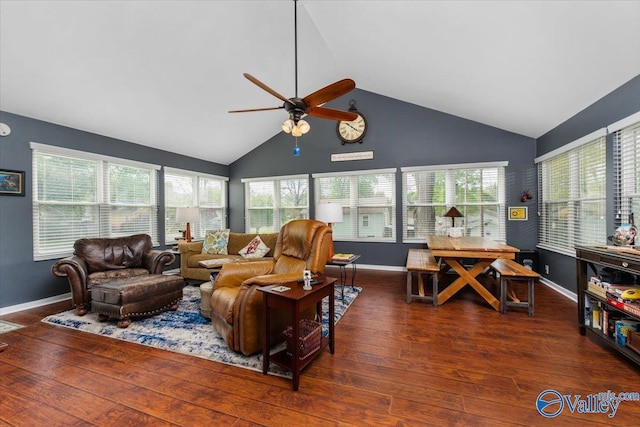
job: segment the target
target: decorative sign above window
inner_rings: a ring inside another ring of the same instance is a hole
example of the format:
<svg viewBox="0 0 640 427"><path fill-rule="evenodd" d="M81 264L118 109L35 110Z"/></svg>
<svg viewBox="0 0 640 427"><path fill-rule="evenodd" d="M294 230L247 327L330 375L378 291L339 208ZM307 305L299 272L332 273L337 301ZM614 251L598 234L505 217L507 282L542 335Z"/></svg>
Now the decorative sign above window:
<svg viewBox="0 0 640 427"><path fill-rule="evenodd" d="M331 162L349 161L362 160L370 160L374 158L374 151L365 151L363 152L337 153L331 154Z"/></svg>

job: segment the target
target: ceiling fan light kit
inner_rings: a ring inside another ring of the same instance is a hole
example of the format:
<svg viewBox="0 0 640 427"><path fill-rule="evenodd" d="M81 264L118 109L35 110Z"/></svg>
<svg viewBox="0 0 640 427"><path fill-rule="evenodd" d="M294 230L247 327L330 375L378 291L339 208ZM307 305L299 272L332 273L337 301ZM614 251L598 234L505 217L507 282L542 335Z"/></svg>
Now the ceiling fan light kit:
<svg viewBox="0 0 640 427"><path fill-rule="evenodd" d="M294 43L295 65L295 96L291 98L285 97L248 73L243 73L244 77L265 91L284 102L282 106L252 109L236 110L228 111L233 113L263 111L284 109L289 113L289 117L282 125L282 130L297 138L309 132L310 124L301 118L305 115L336 121L355 121L360 116L353 112L320 107L325 103L337 98L349 92L355 88L355 82L351 79L342 79L310 94L303 98L298 97L297 28L297 0L293 0L294 4ZM294 151L294 156L300 156L300 149L296 144Z"/></svg>

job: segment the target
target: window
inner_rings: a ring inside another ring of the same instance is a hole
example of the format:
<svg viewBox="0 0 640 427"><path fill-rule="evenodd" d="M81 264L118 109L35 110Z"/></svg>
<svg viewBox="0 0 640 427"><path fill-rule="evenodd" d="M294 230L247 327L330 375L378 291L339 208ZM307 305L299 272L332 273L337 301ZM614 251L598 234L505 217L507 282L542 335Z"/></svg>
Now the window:
<svg viewBox="0 0 640 427"><path fill-rule="evenodd" d="M616 195L615 200L615 210L616 214L615 221L616 226L632 222L639 226L640 204L640 112L608 127L614 134L614 170ZM636 238L636 244L640 241Z"/></svg>
<svg viewBox="0 0 640 427"><path fill-rule="evenodd" d="M283 225L294 219L308 219L309 208L308 175L244 179L242 181L245 185L245 231L251 233L265 233L278 232Z"/></svg>
<svg viewBox="0 0 640 427"><path fill-rule="evenodd" d="M165 167L164 172L165 212L165 239L167 244L175 243L175 238L181 236L180 230L184 230L186 224L176 222L176 208L181 207L199 207L200 220L191 226L191 231L194 239L203 239L206 231L226 228L226 190L228 178Z"/></svg>
<svg viewBox="0 0 640 427"><path fill-rule="evenodd" d="M80 238L103 237L116 237L139 233L150 234L154 246L159 244L157 221L158 212L157 195L157 172L159 166L146 164L73 150L32 143L33 179L33 242L34 260L44 260L71 255L74 242Z"/></svg>
<svg viewBox="0 0 640 427"><path fill-rule="evenodd" d="M602 244L606 242L606 186L605 131L602 129L536 159L538 164L539 214L539 247L575 257L575 246Z"/></svg>
<svg viewBox="0 0 640 427"><path fill-rule="evenodd" d="M402 168L403 190L403 242L408 243L416 242L423 243L426 235L444 233L452 224L450 218L443 216L450 207L454 206L465 216L455 219L456 226L464 227L465 235L486 237L498 241L506 241L505 206L505 169L507 162L468 164Z"/></svg>
<svg viewBox="0 0 640 427"><path fill-rule="evenodd" d="M316 203L330 202L339 203L343 208L343 223L332 224L334 240L369 241L395 242L395 204L396 169L386 169L384 170L358 171L335 173L314 174Z"/></svg>

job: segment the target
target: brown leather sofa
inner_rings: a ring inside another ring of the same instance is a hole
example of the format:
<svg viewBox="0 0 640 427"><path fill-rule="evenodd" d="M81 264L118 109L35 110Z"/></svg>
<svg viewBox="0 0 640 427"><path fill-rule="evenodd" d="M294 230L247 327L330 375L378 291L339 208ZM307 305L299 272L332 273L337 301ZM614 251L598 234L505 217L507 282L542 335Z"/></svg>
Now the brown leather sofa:
<svg viewBox="0 0 640 427"><path fill-rule="evenodd" d="M230 232L227 248L228 255L206 254L202 254L203 241L194 242L178 241L178 249L180 253L180 275L186 280L203 281L209 281L211 270L205 267L199 266L200 261L224 258L229 258L240 261L251 261L272 260L275 249L278 233L258 234L262 240L270 249L264 258L257 258L245 259L237 253L249 243L257 235L254 233L240 233Z"/></svg>
<svg viewBox="0 0 640 427"><path fill-rule="evenodd" d="M332 237L331 230L325 223L313 220L294 220L284 225L278 235L273 260L228 264L224 265L214 283L211 299L211 312L212 324L224 338L230 349L248 355L252 354L262 349L263 323L263 297L261 292L257 291L258 287L273 284L288 282L302 278L302 270L310 270L315 274L323 274ZM282 333L291 322L290 315L275 310L270 320L272 345L284 339ZM306 318L313 318L315 312L311 310L302 314Z"/></svg>
<svg viewBox="0 0 640 427"><path fill-rule="evenodd" d="M150 236L146 234L140 234L119 238L102 238L80 239L74 243L74 255L60 260L53 264L52 269L53 274L59 277L67 277L70 285L72 296L72 302L78 315L82 316L90 309L91 299L90 287L143 275L161 275L165 267L175 262L175 255L169 251L153 250Z"/></svg>

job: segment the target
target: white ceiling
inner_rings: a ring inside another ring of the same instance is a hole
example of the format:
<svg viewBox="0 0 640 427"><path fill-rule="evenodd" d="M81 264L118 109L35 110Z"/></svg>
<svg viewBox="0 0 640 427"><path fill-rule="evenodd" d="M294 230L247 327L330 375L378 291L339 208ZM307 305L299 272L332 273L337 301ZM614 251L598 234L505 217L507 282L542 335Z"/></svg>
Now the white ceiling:
<svg viewBox="0 0 640 427"><path fill-rule="evenodd" d="M227 110L279 106L283 103L243 78L242 72L248 72L288 98L294 96L293 0L255 1L0 1L0 109L6 111L227 165L278 133L285 111L228 114ZM344 77L354 78L358 88L537 138L640 73L640 1L356 1L300 0L298 4L299 97Z"/></svg>

